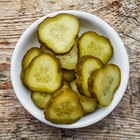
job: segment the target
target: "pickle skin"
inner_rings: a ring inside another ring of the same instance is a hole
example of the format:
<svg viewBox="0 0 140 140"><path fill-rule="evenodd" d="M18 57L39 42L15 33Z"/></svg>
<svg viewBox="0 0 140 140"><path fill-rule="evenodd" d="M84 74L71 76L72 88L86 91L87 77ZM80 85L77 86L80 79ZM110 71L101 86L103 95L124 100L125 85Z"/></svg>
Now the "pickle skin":
<svg viewBox="0 0 140 140"><path fill-rule="evenodd" d="M111 103L116 90L118 89L121 81L121 74L120 69L117 65L113 64L106 64L106 65L102 67L103 68L97 70L93 73L90 76L88 80L89 91L95 96L96 96L97 100L98 100L99 106L109 106ZM104 79L102 75L101 74L103 73L105 78ZM107 71L110 70L110 73ZM113 72L114 69L114 74L112 74ZM102 78L102 80L98 79L101 78ZM96 83L99 82L98 84ZM110 75L111 74L113 75ZM104 83L101 83L102 82Z"/></svg>
<svg viewBox="0 0 140 140"><path fill-rule="evenodd" d="M70 51L73 45L74 45L75 39L78 34L80 29L79 22L78 18L75 16L71 14L62 13L52 17L48 17L41 22L38 27L37 32L39 42L44 45L52 51L53 53L58 54L64 54ZM72 33L71 30L74 30L73 34L71 36L70 40L65 40L67 39L67 35L63 35L65 34L61 32L64 32L63 29L61 31L59 27L56 26L60 26L64 28L65 28L65 33L67 33L69 29L70 34ZM71 21L75 25L74 28L76 29L70 29L72 25L64 23L67 22L69 23ZM45 27L46 28L44 29L48 31L47 32L44 36L41 30ZM64 18L69 18L69 20L65 21L67 20ZM52 36L56 35L56 37L55 38ZM63 44L63 46L61 45L59 44ZM63 19L64 21L61 20ZM53 31L54 33L51 32ZM55 23L56 21L56 25ZM45 23L46 25L44 25ZM47 28L46 26L47 25ZM49 29L50 28L52 29Z"/></svg>
<svg viewBox="0 0 140 140"><path fill-rule="evenodd" d="M53 123L60 124L69 124L73 123L77 121L84 115L84 111L81 105L78 97L77 94L70 89L62 89L61 93L57 96L53 98L52 102L47 106L49 107L46 107L44 113L46 121L47 120Z"/></svg>

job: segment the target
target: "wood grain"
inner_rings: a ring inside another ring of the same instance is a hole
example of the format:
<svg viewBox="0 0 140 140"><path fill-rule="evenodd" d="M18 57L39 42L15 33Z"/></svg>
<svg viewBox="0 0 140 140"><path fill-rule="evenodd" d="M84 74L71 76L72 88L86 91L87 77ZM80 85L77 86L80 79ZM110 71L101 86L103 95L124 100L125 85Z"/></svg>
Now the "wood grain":
<svg viewBox="0 0 140 140"><path fill-rule="evenodd" d="M92 139L99 140L103 139L106 140L140 140L140 0L75 0L28 0L0 0L0 140L33 140L35 139L40 140L44 140L48 139L53 140L69 140L73 139L78 140ZM44 124L40 122L29 114L23 107L20 103L15 95L11 84L10 73L10 65L11 61L12 53L19 38L29 25L42 16L55 11L63 10L65 9L70 9L84 11L98 16L103 19L107 22L117 31L124 42L126 48L129 56L130 66L130 76L128 86L123 98L119 104L114 111L101 121L91 126L79 129L71 129L71 130L55 128Z"/></svg>

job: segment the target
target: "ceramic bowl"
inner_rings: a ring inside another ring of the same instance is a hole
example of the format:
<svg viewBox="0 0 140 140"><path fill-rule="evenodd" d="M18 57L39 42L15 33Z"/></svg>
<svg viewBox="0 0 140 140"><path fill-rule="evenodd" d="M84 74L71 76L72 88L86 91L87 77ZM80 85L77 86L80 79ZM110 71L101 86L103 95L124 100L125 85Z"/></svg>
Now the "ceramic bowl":
<svg viewBox="0 0 140 140"><path fill-rule="evenodd" d="M127 86L129 74L129 65L128 56L125 48L122 41L114 29L104 21L101 19L91 14L79 11L67 10L65 11L61 11L49 14L46 16L42 17L29 26L25 32L23 34L19 40L16 46L12 56L11 67L11 78L13 87L16 95L19 100L26 110L36 118L42 122L43 122L48 125L61 128L78 128L87 126L95 123L101 120L109 114L116 107L123 96L126 88ZM110 41L113 47L113 55L109 63L113 63L119 66L121 70L121 81L120 85L118 89L115 93L114 97L109 107L103 107L94 112L83 117L75 123L66 125L58 124L54 124L46 120L45 120L44 116L43 111L37 108L32 101L30 91L22 84L20 79L21 63L22 59L24 55L27 51L28 50L33 47L39 47L40 45L37 38L37 28L39 24L40 23L47 17L51 17L56 15L60 13L69 13L74 15L77 16L80 22L80 30L79 37L83 32L88 31L94 31L101 35L107 37Z"/></svg>

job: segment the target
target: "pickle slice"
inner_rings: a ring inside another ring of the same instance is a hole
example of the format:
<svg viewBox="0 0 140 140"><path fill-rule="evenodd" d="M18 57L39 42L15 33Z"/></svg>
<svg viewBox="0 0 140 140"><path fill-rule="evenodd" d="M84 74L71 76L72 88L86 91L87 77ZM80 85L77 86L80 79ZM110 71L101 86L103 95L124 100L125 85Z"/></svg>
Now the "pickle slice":
<svg viewBox="0 0 140 140"><path fill-rule="evenodd" d="M97 98L98 100L100 105L102 106L106 106L110 105L111 102L113 98L113 96L118 87L119 87L121 79L121 75L120 68L117 66L113 64L108 64L106 65L100 69L99 69L91 74L88 81L89 83L89 89L93 95L94 94Z"/></svg>
<svg viewBox="0 0 140 140"><path fill-rule="evenodd" d="M37 92L32 92L31 97L31 98L34 103L38 108L43 109L47 106L49 106L47 105L51 102L52 98L52 95L47 93Z"/></svg>
<svg viewBox="0 0 140 140"><path fill-rule="evenodd" d="M96 100L95 98L88 97L80 95L79 90L78 92L77 86L75 80L74 80L70 82L70 86L72 90L76 92L79 97L80 101L81 104L84 110L85 114L87 114L93 112L97 109L97 105Z"/></svg>
<svg viewBox="0 0 140 140"><path fill-rule="evenodd" d="M66 70L62 69L63 78L68 82L72 81L75 77L75 72L71 70Z"/></svg>
<svg viewBox="0 0 140 140"><path fill-rule="evenodd" d="M24 73L23 68L20 73L20 78L22 82L23 85L25 85L24 78Z"/></svg>
<svg viewBox="0 0 140 140"><path fill-rule="evenodd" d="M63 88L70 88L70 87L67 81L64 81L64 83L62 87Z"/></svg>
<svg viewBox="0 0 140 140"><path fill-rule="evenodd" d="M41 44L40 48L42 53L49 53L53 54L53 52L52 52L46 47L44 47L46 46ZM55 54L55 56L56 56L56 55Z"/></svg>
<svg viewBox="0 0 140 140"><path fill-rule="evenodd" d="M113 49L109 40L103 36L101 36L94 32L85 32L80 38L78 42L79 53L79 57L81 57L85 55L90 55L98 58L103 62L101 63L106 64L109 60L111 57L113 53Z"/></svg>
<svg viewBox="0 0 140 140"><path fill-rule="evenodd" d="M93 95L89 92L88 87L88 79L91 73L96 70L102 67L103 65L101 61L99 59L92 56L87 56L89 55L85 56L84 56L81 58L80 59L77 64L75 71L76 75L76 81L77 87L80 93L86 96L90 97Z"/></svg>
<svg viewBox="0 0 140 140"><path fill-rule="evenodd" d="M59 89L61 87L62 75L61 70L61 66L59 61L54 55L45 53L47 54L42 54L34 58L30 64L26 70L25 68L24 75L24 81L27 87L33 91L37 91L42 92L52 93Z"/></svg>
<svg viewBox="0 0 140 140"><path fill-rule="evenodd" d="M48 107L45 108L45 113L44 111L45 117L46 119L53 123L62 124L70 124L75 122L81 118L84 114L83 108L82 107L79 101L79 99L76 93L74 92L70 89L62 89L62 91L58 96L54 97L52 101L48 106Z"/></svg>
<svg viewBox="0 0 140 140"><path fill-rule="evenodd" d="M74 70L76 66L78 59L78 53L77 42L78 38L77 36L75 43L72 48L69 52L63 55L55 55L60 61L62 68L68 70ZM53 53L43 45L41 45L41 51L44 53Z"/></svg>
<svg viewBox="0 0 140 140"><path fill-rule="evenodd" d="M77 88L76 82L75 78L74 80L70 82L70 86L73 91L76 92L79 97L80 97L81 94L80 93Z"/></svg>
<svg viewBox="0 0 140 140"><path fill-rule="evenodd" d="M32 60L34 58L40 54L41 54L41 52L39 48L35 47L34 47L30 49L29 49L25 55L24 56L22 60L22 69L24 70L28 67Z"/></svg>
<svg viewBox="0 0 140 140"><path fill-rule="evenodd" d="M80 102L84 110L85 114L88 114L95 111L96 110L98 106L96 102L96 99L94 98L83 96L81 94L80 98Z"/></svg>
<svg viewBox="0 0 140 140"><path fill-rule="evenodd" d="M65 88L68 88L69 90L70 87L67 81L64 81L63 84L63 86L57 91L53 93L53 98L57 96L63 92L63 88L65 91Z"/></svg>
<svg viewBox="0 0 140 140"><path fill-rule="evenodd" d="M53 17L47 17L44 21L40 23L37 30L38 36L39 41L54 52L54 53L59 54L63 54L69 52L73 45L74 45L75 39L79 32L79 22L76 16L70 14L62 13L63 14L59 14Z"/></svg>
<svg viewBox="0 0 140 140"><path fill-rule="evenodd" d="M55 57L59 58L59 59L61 63L62 68L68 70L74 70L76 67L76 65L78 61L78 53L77 42L78 38L77 36L75 43L72 48L67 54L63 55L58 55Z"/></svg>

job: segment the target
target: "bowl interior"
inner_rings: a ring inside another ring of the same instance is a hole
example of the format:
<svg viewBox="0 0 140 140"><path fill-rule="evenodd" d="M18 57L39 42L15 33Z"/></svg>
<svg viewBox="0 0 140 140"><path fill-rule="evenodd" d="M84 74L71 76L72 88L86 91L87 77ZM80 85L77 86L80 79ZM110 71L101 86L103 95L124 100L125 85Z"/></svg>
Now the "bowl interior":
<svg viewBox="0 0 140 140"><path fill-rule="evenodd" d="M28 50L33 47L40 47L40 45L37 38L37 32L36 34L38 24L47 16L41 18L31 25L23 34L19 40L15 48L12 59L11 68L11 76L13 87L18 98L22 104L26 109L29 112L35 117L41 121L45 123L56 127L67 128L77 128L87 126L96 122L97 122L109 114L116 106L119 102L123 95L127 85L129 72L129 68L128 57L124 46L121 40L115 31L106 23L102 20L97 17L87 13L77 11L73 11L69 10L67 11L62 11L47 15L48 16L53 16L57 14L62 12L66 13L70 13L75 15L79 18L80 24L80 30L79 37L83 32L88 31L94 31L101 35L107 37L110 41L113 47L113 55L109 63L113 63L118 65L120 67L121 71L121 82L120 86L116 92L114 96L113 100L110 106L98 109L98 110L93 113L90 114L85 116L75 123L74 124L66 125L60 125L54 124L44 119L44 115L42 111L35 106L31 99L31 95L29 90L23 86L20 79L21 63L22 59L24 55L27 51Z"/></svg>

